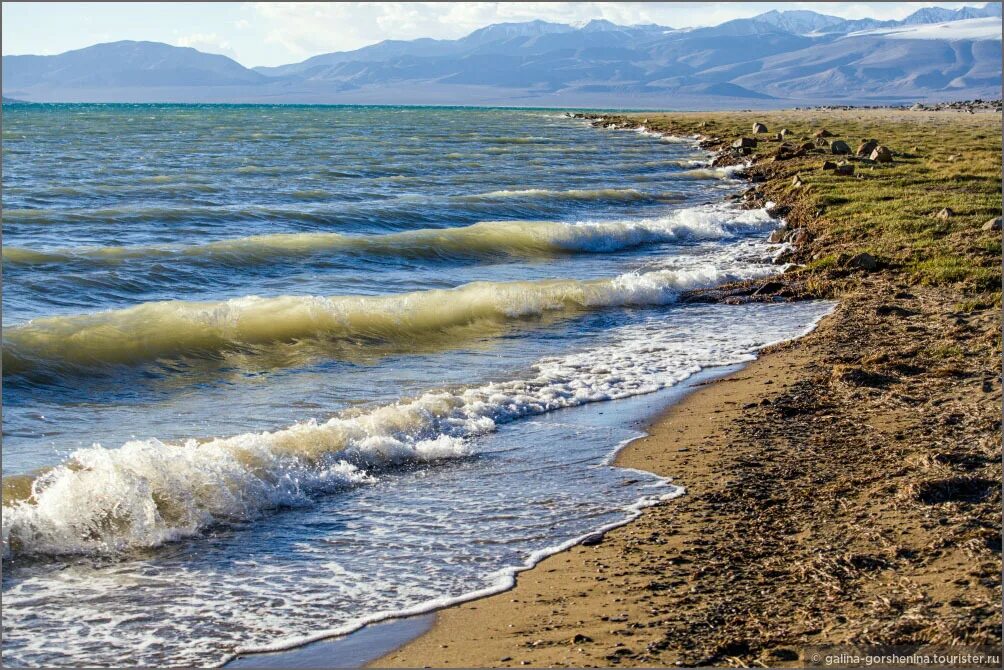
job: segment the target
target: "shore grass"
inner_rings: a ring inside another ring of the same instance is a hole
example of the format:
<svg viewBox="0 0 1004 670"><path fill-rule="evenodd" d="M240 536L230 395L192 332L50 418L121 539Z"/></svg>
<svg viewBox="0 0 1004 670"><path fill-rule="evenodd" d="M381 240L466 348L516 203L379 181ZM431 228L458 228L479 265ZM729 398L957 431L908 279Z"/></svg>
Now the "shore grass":
<svg viewBox="0 0 1004 670"><path fill-rule="evenodd" d="M974 303L1001 305L1001 234L981 229L988 220L1001 215L1001 118L999 114L932 113L883 110L831 110L812 112L638 114L626 118L660 132L683 136L703 136L706 148L725 149L738 137L756 137L759 145L752 156L754 171L763 182L755 185L766 199L789 204L798 224L808 226L814 236L810 254L804 259L807 273L836 268L841 254L870 253L895 269L909 282L936 286L958 284ZM833 135L828 140L844 140L854 152L862 141L873 139L892 149L893 163L874 163L849 156L832 155L828 147L815 147L802 156L773 160L782 144L774 135L787 128L784 142L791 146L815 141L815 134L823 128ZM855 176L841 176L822 167L825 161L854 163ZM766 124L770 132L754 136L751 128L756 121ZM791 184L797 174L803 186ZM938 217L947 208L950 215Z"/></svg>

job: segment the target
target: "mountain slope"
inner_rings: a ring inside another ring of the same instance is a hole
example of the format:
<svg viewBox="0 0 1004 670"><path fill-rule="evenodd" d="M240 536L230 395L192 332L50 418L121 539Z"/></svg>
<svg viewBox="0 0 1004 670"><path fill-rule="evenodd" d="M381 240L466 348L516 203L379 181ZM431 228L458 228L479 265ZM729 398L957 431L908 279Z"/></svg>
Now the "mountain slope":
<svg viewBox="0 0 1004 670"><path fill-rule="evenodd" d="M194 49L151 42L122 41L97 45L52 56L3 56L3 84L6 91L40 86L57 87L81 87L108 86L112 87L193 85L204 86L260 83L264 79L260 74L250 71L226 56L202 53Z"/></svg>
<svg viewBox="0 0 1004 670"><path fill-rule="evenodd" d="M775 11L706 28L676 30L658 25L622 26L600 19L579 27L541 21L490 25L457 40L390 40L349 52L334 52L280 67L247 69L227 57L151 42L116 42L51 56L4 56L3 61L3 94L38 101L321 102L404 104L494 104L628 107L785 105L795 102L898 102L966 97L999 97L1001 74L1000 5L992 3L980 8L922 8L903 21L847 20L810 11Z"/></svg>

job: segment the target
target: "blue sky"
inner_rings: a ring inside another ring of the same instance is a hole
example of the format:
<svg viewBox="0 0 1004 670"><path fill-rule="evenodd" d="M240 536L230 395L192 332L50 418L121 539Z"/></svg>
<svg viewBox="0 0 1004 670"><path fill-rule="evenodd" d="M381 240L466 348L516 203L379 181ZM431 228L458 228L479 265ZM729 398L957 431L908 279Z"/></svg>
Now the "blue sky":
<svg viewBox="0 0 1004 670"><path fill-rule="evenodd" d="M406 2L342 3L2 3L2 54L54 54L103 42L127 39L157 41L230 56L246 66L273 65L296 62L321 53L354 49L386 39L457 38L491 23L540 19L573 24L600 17L620 24L651 23L679 27L714 25L730 19L751 16L773 9L808 9L847 18L901 19L922 6L960 7L966 5L981 6L983 2L722 2L657 3L637 2L410 3Z"/></svg>

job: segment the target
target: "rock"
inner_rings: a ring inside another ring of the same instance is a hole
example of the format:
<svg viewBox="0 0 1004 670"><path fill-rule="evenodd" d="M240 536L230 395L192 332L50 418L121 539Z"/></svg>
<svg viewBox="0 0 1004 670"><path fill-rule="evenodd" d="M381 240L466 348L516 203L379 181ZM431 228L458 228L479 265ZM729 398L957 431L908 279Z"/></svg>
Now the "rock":
<svg viewBox="0 0 1004 670"><path fill-rule="evenodd" d="M752 130L753 134L767 133L768 129L766 125L759 122L753 123Z"/></svg>
<svg viewBox="0 0 1004 670"><path fill-rule="evenodd" d="M879 145L871 152L870 157L871 160L881 163L888 163L892 162L892 153L890 149L883 145Z"/></svg>
<svg viewBox="0 0 1004 670"><path fill-rule="evenodd" d="M867 253L861 253L852 257L846 261L845 266L849 268L861 269L867 272L873 272L877 270L879 266L878 261L875 257Z"/></svg>
<svg viewBox="0 0 1004 670"><path fill-rule="evenodd" d="M779 133L779 135L783 138L785 138L790 132L787 128L783 128Z"/></svg>
<svg viewBox="0 0 1004 670"><path fill-rule="evenodd" d="M771 232L768 238L768 242L772 244L778 244L783 242L785 237L787 234L787 229L781 228Z"/></svg>
<svg viewBox="0 0 1004 670"><path fill-rule="evenodd" d="M761 286L751 294L754 296L760 296L775 293L785 288L786 284L776 281L769 281Z"/></svg>
<svg viewBox="0 0 1004 670"><path fill-rule="evenodd" d="M830 143L830 149L833 154L850 154L851 152L850 146L845 142L841 140L836 140Z"/></svg>
<svg viewBox="0 0 1004 670"><path fill-rule="evenodd" d="M832 133L824 128L817 131L813 136L816 138L823 138L832 137L833 135Z"/></svg>
<svg viewBox="0 0 1004 670"><path fill-rule="evenodd" d="M649 119L647 118L646 118L641 121L642 124L647 124L649 123Z"/></svg>
<svg viewBox="0 0 1004 670"><path fill-rule="evenodd" d="M858 147L855 153L856 156L861 157L869 156L879 145L877 141L873 139L868 139L870 140L863 141Z"/></svg>
<svg viewBox="0 0 1004 670"><path fill-rule="evenodd" d="M837 164L832 161L825 161L822 166L822 170L834 170L837 168Z"/></svg>
<svg viewBox="0 0 1004 670"><path fill-rule="evenodd" d="M798 173L794 175L791 182L793 187L801 187L803 184Z"/></svg>
<svg viewBox="0 0 1004 670"><path fill-rule="evenodd" d="M841 176L852 176L854 173L854 165L850 164L840 164L842 165L837 165L834 171L835 174Z"/></svg>
<svg viewBox="0 0 1004 670"><path fill-rule="evenodd" d="M811 235L805 228L799 228L794 231L789 239L789 240L794 246L799 247L803 246L811 240Z"/></svg>
<svg viewBox="0 0 1004 670"><path fill-rule="evenodd" d="M804 151L809 151L815 148L815 145L810 141L808 141L803 143L799 146L799 150Z"/></svg>
<svg viewBox="0 0 1004 670"><path fill-rule="evenodd" d="M958 160L959 160L960 156L953 154L954 155L950 155L945 159L949 162L954 162Z"/></svg>
<svg viewBox="0 0 1004 670"><path fill-rule="evenodd" d="M766 211L768 215L772 218L776 219L787 215L791 211L791 207L786 205L778 205L768 208Z"/></svg>
<svg viewBox="0 0 1004 670"><path fill-rule="evenodd" d="M741 137L734 141L731 146L736 149L744 149L753 148L757 147L757 140L753 138Z"/></svg>
<svg viewBox="0 0 1004 670"><path fill-rule="evenodd" d="M982 227L983 231L1002 231L1002 217L998 216L986 222Z"/></svg>
<svg viewBox="0 0 1004 670"><path fill-rule="evenodd" d="M573 644L576 644L592 642L593 640L592 638L586 635L578 633L573 636L572 641Z"/></svg>
<svg viewBox="0 0 1004 670"><path fill-rule="evenodd" d="M605 534L601 532L597 532L586 536L580 543L583 546L595 546L601 544L604 539Z"/></svg>
<svg viewBox="0 0 1004 670"><path fill-rule="evenodd" d="M822 138L817 138L815 141L815 146L820 148L825 147L829 147L830 143L828 139Z"/></svg>
<svg viewBox="0 0 1004 670"><path fill-rule="evenodd" d="M951 209L946 207L941 210L934 215L934 218L941 220L947 220L953 217L956 213Z"/></svg>

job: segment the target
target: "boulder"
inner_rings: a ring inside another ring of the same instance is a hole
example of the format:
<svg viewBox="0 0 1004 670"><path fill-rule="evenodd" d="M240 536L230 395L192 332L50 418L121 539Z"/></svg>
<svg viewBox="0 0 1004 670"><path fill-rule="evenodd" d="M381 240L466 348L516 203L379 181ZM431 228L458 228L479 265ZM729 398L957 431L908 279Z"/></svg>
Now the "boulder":
<svg viewBox="0 0 1004 670"><path fill-rule="evenodd" d="M813 136L816 138L823 138L832 137L833 135L832 133L824 128L817 131Z"/></svg>
<svg viewBox="0 0 1004 670"><path fill-rule="evenodd" d="M842 155L850 154L851 152L850 146L845 142L841 140L836 140L830 143L830 149L833 154Z"/></svg>
<svg viewBox="0 0 1004 670"><path fill-rule="evenodd" d="M998 216L986 222L982 227L983 231L1002 231L1002 217Z"/></svg>
<svg viewBox="0 0 1004 670"><path fill-rule="evenodd" d="M867 253L860 253L847 260L845 264L847 268L852 268L861 269L867 272L873 272L877 270L879 266L878 261L875 257Z"/></svg>
<svg viewBox="0 0 1004 670"><path fill-rule="evenodd" d="M791 207L786 205L775 205L766 209L766 213L772 218L777 219L785 216L791 211Z"/></svg>
<svg viewBox="0 0 1004 670"><path fill-rule="evenodd" d="M791 182L792 186L797 188L802 186L803 184L800 178L800 174L795 174L797 175L794 175Z"/></svg>
<svg viewBox="0 0 1004 670"><path fill-rule="evenodd" d="M854 173L854 164L841 164L836 166L834 173L840 176L852 176Z"/></svg>
<svg viewBox="0 0 1004 670"><path fill-rule="evenodd" d="M831 161L825 161L822 166L822 170L834 170L837 168L837 164Z"/></svg>
<svg viewBox="0 0 1004 670"><path fill-rule="evenodd" d="M812 142L808 141L803 143L799 146L799 150L804 151L809 151L815 148L815 146Z"/></svg>
<svg viewBox="0 0 1004 670"><path fill-rule="evenodd" d="M767 133L768 129L766 125L759 122L753 123L752 130L753 134Z"/></svg>
<svg viewBox="0 0 1004 670"><path fill-rule="evenodd" d="M799 247L803 246L811 240L811 234L804 228L799 228L794 231L789 238L789 240L794 246Z"/></svg>
<svg viewBox="0 0 1004 670"><path fill-rule="evenodd" d="M738 149L757 148L757 141L755 138L741 137L736 140L731 144L732 148Z"/></svg>
<svg viewBox="0 0 1004 670"><path fill-rule="evenodd" d="M888 163L892 162L892 153L890 149L883 145L879 145L871 152L870 157L871 160L881 163Z"/></svg>
<svg viewBox="0 0 1004 670"><path fill-rule="evenodd" d="M785 138L790 132L787 128L783 128L780 132L779 135L783 138Z"/></svg>
<svg viewBox="0 0 1004 670"><path fill-rule="evenodd" d="M822 138L817 138L815 141L815 146L821 148L825 148L829 147L830 143L828 139Z"/></svg>
<svg viewBox="0 0 1004 670"><path fill-rule="evenodd" d="M773 244L777 244L783 242L786 236L788 231L784 228L779 228L779 229L772 231L768 238L768 242Z"/></svg>
<svg viewBox="0 0 1004 670"><path fill-rule="evenodd" d="M951 209L946 207L941 210L934 215L934 218L941 220L947 220L953 217L956 213Z"/></svg>
<svg viewBox="0 0 1004 670"><path fill-rule="evenodd" d="M862 142L857 148L855 155L861 157L869 156L879 145L877 141L873 139L869 139Z"/></svg>

